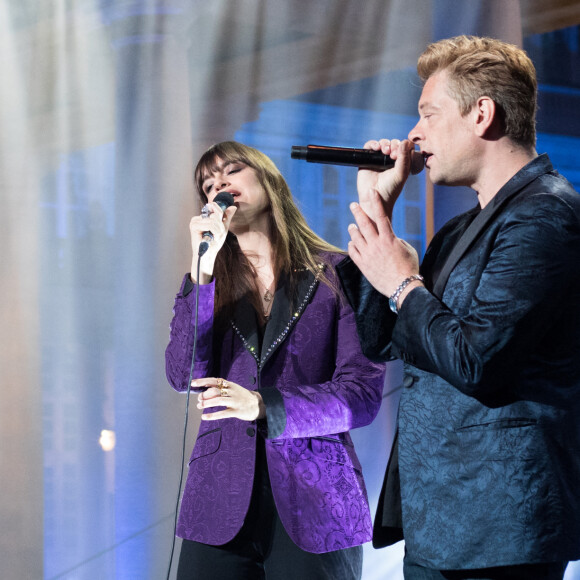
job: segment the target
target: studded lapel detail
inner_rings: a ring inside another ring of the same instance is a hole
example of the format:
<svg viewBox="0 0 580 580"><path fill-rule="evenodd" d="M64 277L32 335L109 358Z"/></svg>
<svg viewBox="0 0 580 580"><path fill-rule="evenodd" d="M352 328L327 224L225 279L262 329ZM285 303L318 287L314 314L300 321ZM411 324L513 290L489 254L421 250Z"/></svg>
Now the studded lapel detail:
<svg viewBox="0 0 580 580"><path fill-rule="evenodd" d="M256 360L259 365L259 354L260 350L259 345L257 316L255 310L249 301L244 297L237 303L234 314L234 318L231 322L232 327L241 340L244 346Z"/></svg>
<svg viewBox="0 0 580 580"><path fill-rule="evenodd" d="M279 283L275 293L270 319L265 330L261 352L259 348L256 313L247 300L240 301L235 311L234 318L231 322L232 327L241 340L245 347L255 359L261 369L270 357L283 342L290 331L299 319L314 293L319 282L319 276L305 269L300 274L294 298L288 295L288 288L283 279ZM322 271L324 267L321 263L318 268Z"/></svg>

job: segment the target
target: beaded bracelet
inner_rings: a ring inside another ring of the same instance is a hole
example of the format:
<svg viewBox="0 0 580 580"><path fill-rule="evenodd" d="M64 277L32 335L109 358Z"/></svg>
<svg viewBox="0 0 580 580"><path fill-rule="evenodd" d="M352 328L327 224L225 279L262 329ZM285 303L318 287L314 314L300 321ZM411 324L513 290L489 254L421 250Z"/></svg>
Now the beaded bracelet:
<svg viewBox="0 0 580 580"><path fill-rule="evenodd" d="M397 303L400 296L403 291L409 283L416 280L424 282L424 279L420 274L410 276L402 281L400 285L396 288L395 292L389 297L389 306L392 311L396 314L398 314L398 307Z"/></svg>

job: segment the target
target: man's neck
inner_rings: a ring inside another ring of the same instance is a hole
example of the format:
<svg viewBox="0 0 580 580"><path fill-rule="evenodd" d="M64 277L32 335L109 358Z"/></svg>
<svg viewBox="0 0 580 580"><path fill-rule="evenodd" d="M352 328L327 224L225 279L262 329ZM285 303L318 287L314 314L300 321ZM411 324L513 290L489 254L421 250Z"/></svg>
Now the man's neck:
<svg viewBox="0 0 580 580"><path fill-rule="evenodd" d="M506 139L501 144L497 143L486 151L482 159L481 168L477 180L471 187L476 191L480 205L483 209L495 196L504 185L517 173L537 156L535 150L529 150L515 145L510 141Z"/></svg>

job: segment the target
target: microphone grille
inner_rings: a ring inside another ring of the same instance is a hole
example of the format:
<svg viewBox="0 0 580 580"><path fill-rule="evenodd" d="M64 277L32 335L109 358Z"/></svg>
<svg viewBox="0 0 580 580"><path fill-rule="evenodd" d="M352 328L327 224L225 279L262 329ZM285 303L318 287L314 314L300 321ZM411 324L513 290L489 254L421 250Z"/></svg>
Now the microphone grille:
<svg viewBox="0 0 580 580"><path fill-rule="evenodd" d="M234 198L232 194L226 191L222 191L215 197L213 201L221 207L223 211L234 204Z"/></svg>
<svg viewBox="0 0 580 580"><path fill-rule="evenodd" d="M421 153L417 151L413 151L411 157L411 174L415 175L419 173L423 170L425 163L424 157Z"/></svg>

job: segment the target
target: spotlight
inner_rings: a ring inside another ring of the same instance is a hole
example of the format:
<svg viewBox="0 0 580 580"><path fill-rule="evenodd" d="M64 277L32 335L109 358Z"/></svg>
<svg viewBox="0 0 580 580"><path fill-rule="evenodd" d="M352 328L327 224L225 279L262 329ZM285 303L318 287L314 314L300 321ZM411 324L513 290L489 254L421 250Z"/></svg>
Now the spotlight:
<svg viewBox="0 0 580 580"><path fill-rule="evenodd" d="M100 435L99 442L103 450L107 452L113 450L115 446L116 440L116 436L114 431L110 430L102 430Z"/></svg>

